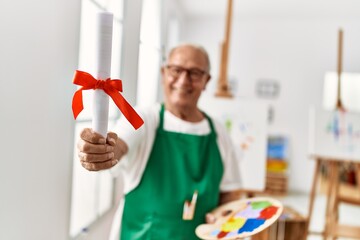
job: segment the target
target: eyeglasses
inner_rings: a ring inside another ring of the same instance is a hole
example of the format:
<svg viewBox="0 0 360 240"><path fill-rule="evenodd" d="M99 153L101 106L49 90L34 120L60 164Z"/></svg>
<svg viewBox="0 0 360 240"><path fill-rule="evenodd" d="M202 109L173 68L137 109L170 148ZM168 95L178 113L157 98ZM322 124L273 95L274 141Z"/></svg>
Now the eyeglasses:
<svg viewBox="0 0 360 240"><path fill-rule="evenodd" d="M203 70L195 68L187 69L179 66L173 65L167 65L165 66L171 76L175 78L179 78L183 72L186 72L190 79L194 82L199 82L206 73L207 75L207 72Z"/></svg>

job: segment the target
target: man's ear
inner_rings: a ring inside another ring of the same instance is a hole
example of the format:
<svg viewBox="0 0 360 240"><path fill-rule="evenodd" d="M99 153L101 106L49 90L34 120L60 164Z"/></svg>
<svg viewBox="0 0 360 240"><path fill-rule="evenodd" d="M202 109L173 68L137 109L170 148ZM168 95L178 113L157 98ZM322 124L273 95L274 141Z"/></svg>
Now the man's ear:
<svg viewBox="0 0 360 240"><path fill-rule="evenodd" d="M211 77L210 73L209 75L208 73L207 82L208 83L210 81Z"/></svg>
<svg viewBox="0 0 360 240"><path fill-rule="evenodd" d="M207 85L211 78L211 77L210 73L207 77L206 82L204 86L203 90L205 90Z"/></svg>

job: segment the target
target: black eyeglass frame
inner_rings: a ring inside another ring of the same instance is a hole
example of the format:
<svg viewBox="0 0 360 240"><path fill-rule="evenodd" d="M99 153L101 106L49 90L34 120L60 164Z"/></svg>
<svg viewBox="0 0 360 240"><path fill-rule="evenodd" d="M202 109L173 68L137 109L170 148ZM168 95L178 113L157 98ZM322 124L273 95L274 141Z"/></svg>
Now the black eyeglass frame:
<svg viewBox="0 0 360 240"><path fill-rule="evenodd" d="M201 69L195 68L186 68L176 65L169 64L164 66L164 68L166 68L171 76L176 78L180 77L183 72L186 72L187 76L194 82L198 82L205 76L203 75L208 75L210 74L206 71ZM178 70L178 72L175 71Z"/></svg>

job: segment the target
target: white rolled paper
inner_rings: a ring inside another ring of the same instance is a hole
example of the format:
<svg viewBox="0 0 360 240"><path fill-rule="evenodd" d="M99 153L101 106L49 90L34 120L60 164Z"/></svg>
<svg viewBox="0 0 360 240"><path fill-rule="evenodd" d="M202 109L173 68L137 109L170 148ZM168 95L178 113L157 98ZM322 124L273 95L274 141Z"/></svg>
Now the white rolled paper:
<svg viewBox="0 0 360 240"><path fill-rule="evenodd" d="M113 21L113 14L106 12L100 12L97 16L96 34L95 57L95 68L94 75L97 80L105 80L110 78L111 70L111 61L112 43ZM100 89L95 89L93 96L93 113L92 126L93 130L101 134L102 136L106 137L108 128L109 99L109 97L104 91Z"/></svg>

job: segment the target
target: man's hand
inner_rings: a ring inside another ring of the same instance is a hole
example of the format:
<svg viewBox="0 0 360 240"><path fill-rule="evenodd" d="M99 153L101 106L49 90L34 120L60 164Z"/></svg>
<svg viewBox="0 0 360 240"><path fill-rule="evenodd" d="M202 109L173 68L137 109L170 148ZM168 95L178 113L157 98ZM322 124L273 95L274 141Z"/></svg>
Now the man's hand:
<svg viewBox="0 0 360 240"><path fill-rule="evenodd" d="M77 145L78 151L78 155L81 163L84 168L90 171L97 171L111 168L112 167L117 164L120 159L128 150L126 143L119 139L117 135L113 132L109 132L106 139L98 133L89 128L86 128L81 131L80 135L80 139Z"/></svg>
<svg viewBox="0 0 360 240"><path fill-rule="evenodd" d="M213 211L206 214L205 219L206 223L210 224L214 224L219 218L228 216L232 212L228 210L224 210L221 208L217 208L213 210ZM229 202L241 199L242 192L240 191L242 190L235 190L233 191L225 192L221 192L220 195L220 205L223 205Z"/></svg>
<svg viewBox="0 0 360 240"><path fill-rule="evenodd" d="M214 224L216 221L217 220L214 214L215 213L207 213L205 217L205 220L207 224Z"/></svg>

